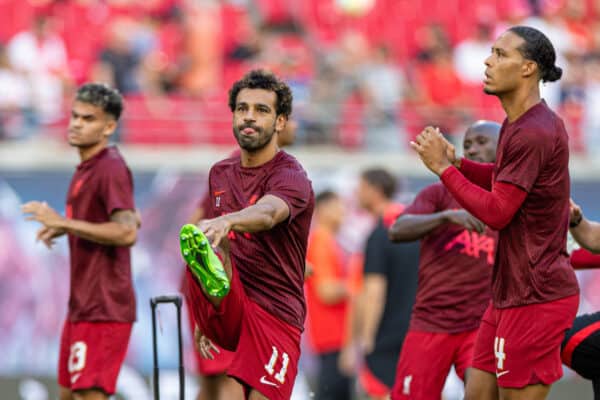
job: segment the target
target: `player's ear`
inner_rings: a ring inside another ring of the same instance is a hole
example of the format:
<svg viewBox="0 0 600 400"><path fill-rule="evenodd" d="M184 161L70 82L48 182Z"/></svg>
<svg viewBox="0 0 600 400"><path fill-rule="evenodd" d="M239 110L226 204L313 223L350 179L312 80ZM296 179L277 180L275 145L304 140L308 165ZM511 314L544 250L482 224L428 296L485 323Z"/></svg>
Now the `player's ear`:
<svg viewBox="0 0 600 400"><path fill-rule="evenodd" d="M535 62L531 60L525 59L522 67L522 71L523 77L527 78L533 75L538 73L539 69L538 64Z"/></svg>
<svg viewBox="0 0 600 400"><path fill-rule="evenodd" d="M117 122L114 118L110 117L108 117L105 125L104 132L104 136L111 136L115 131L117 127Z"/></svg>
<svg viewBox="0 0 600 400"><path fill-rule="evenodd" d="M285 115L281 114L278 114L276 118L275 127L276 132L280 133L281 132L283 131L286 125L288 119Z"/></svg>

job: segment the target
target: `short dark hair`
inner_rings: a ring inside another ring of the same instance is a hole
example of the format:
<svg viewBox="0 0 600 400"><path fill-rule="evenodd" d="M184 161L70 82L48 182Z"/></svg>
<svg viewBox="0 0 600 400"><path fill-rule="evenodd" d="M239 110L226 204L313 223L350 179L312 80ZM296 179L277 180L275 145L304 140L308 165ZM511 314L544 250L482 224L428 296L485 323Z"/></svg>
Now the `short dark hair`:
<svg viewBox="0 0 600 400"><path fill-rule="evenodd" d="M229 106L231 111L234 112L236 106L237 96L242 89L262 89L275 92L277 98L276 105L276 115L284 115L287 119L292 111L292 102L293 98L291 90L288 85L272 73L264 70L251 70L240 80L234 83L229 92Z"/></svg>
<svg viewBox="0 0 600 400"><path fill-rule="evenodd" d="M388 199L392 198L395 192L397 187L397 183L395 177L390 173L386 170L382 168L371 168L373 169L368 169L361 173L361 178L372 186L380 190L383 195Z"/></svg>
<svg viewBox="0 0 600 400"><path fill-rule="evenodd" d="M123 103L123 99L120 93L115 89L105 84L97 83L87 83L78 88L76 93L75 100L93 105L102 108L104 112L112 116L116 120L118 121L122 113L124 107Z"/></svg>
<svg viewBox="0 0 600 400"><path fill-rule="evenodd" d="M524 58L534 61L540 70L539 79L545 82L551 82L559 80L562 76L562 69L555 65L556 59L556 52L550 40L540 31L534 28L526 26L514 26L508 30L520 37L526 42L518 49Z"/></svg>
<svg viewBox="0 0 600 400"><path fill-rule="evenodd" d="M338 194L337 193L333 191L328 189L318 193L315 197L315 205L318 206L326 202L339 198Z"/></svg>

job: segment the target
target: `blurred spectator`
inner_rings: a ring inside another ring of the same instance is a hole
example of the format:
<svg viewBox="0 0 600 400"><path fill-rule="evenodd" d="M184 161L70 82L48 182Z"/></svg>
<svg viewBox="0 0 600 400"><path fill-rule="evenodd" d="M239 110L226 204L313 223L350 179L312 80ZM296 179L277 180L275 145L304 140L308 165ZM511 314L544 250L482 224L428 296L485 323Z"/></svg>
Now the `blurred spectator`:
<svg viewBox="0 0 600 400"><path fill-rule="evenodd" d="M351 302L352 290L346 256L335 238L345 217L344 203L341 198L333 191L323 191L315 197L315 212L312 231L309 238L307 254L307 262L312 269L312 275L306 280L307 316L307 332L311 346L319 360L319 371L315 400L351 400L351 379L340 369L340 354L349 341L348 335L351 330Z"/></svg>
<svg viewBox="0 0 600 400"><path fill-rule="evenodd" d="M565 74L568 69L568 64L565 59L565 54L573 49L574 44L567 28L561 10L564 0L544 0L540 2L540 15L528 18L521 24L531 26L540 30L550 39L557 53L557 59L556 64L563 68ZM560 82L553 84L543 84L540 88L541 95L551 108L559 108L561 99Z"/></svg>
<svg viewBox="0 0 600 400"><path fill-rule="evenodd" d="M408 329L412 307L416 296L419 246L415 243L399 245L392 243L388 238L387 231L405 207L392 201L396 188L396 180L388 171L378 168L366 170L362 173L357 191L357 196L360 206L376 219L376 225L369 235L366 246L363 275L363 287L359 300L356 317L359 332L357 340L365 358L359 377L360 387L370 400L383 400L389 398L391 389L394 383L396 366L404 338Z"/></svg>
<svg viewBox="0 0 600 400"><path fill-rule="evenodd" d="M31 107L31 90L27 79L20 73L13 68L9 61L5 48L0 45L0 86L2 89L0 92L0 139L7 138L27 137L31 131L35 124Z"/></svg>
<svg viewBox="0 0 600 400"><path fill-rule="evenodd" d="M391 62L388 47L380 46L372 49L372 55L366 58L366 62L361 66L359 75L361 79L362 93L366 100L365 121L365 140L366 148L370 150L387 151L400 151L406 141L398 120L398 114L405 87L404 77L400 68Z"/></svg>
<svg viewBox="0 0 600 400"><path fill-rule="evenodd" d="M466 84L476 86L480 86L484 77L485 66L483 61L490 55L492 44L492 39L493 28L492 21L481 20L477 22L476 28L471 37L465 39L456 46L454 52L454 67L462 81Z"/></svg>
<svg viewBox="0 0 600 400"><path fill-rule="evenodd" d="M585 102L583 128L583 134L588 154L592 155L600 151L600 113L597 111L600 110L600 53L596 52L591 54L587 57L586 68Z"/></svg>
<svg viewBox="0 0 600 400"><path fill-rule="evenodd" d="M421 50L418 56L419 62L416 66L414 73L416 91L418 102L418 112L422 121L421 125L437 125L444 134L454 135L463 123L469 112L463 85L454 66L452 49L443 29L437 25L428 25L421 33L423 37Z"/></svg>
<svg viewBox="0 0 600 400"><path fill-rule="evenodd" d="M352 88L349 80L344 80L341 74L331 62L326 62L317 69L316 75L310 83L308 88L309 94L300 119L301 127L298 137L299 144L331 144L335 143L336 132L335 125L340 118L342 105L348 96Z"/></svg>
<svg viewBox="0 0 600 400"><path fill-rule="evenodd" d="M560 94L559 103L560 105L558 109L565 124L566 129L569 134L569 147L572 152L581 153L585 150L582 128L584 113L586 91L585 88L586 84L584 59L582 55L572 52L565 54L565 59L568 63L569 68L564 73L559 85Z"/></svg>
<svg viewBox="0 0 600 400"><path fill-rule="evenodd" d="M164 111L136 114L137 126L128 128L127 140L137 143L167 142L172 143L221 143L217 132L222 125L222 113L213 113L210 103L249 68L268 68L283 76L293 89L299 124L299 144L333 144L347 149L402 150L424 124L437 124L450 136L461 129L467 119L498 119L504 114L495 98L481 94L481 77L491 41L513 24L528 24L545 32L558 50L558 63L567 75L572 61L581 56L587 65L591 54L600 51L600 3L593 0L487 0L462 13L459 6L464 0L434 6L427 2L307 0L299 3L286 0L109 0L32 1L2 0L3 6L1 37L12 38L7 46L10 64L28 81L31 89L29 121L61 122L62 98L72 79L78 82L91 80L111 83L126 95L134 95L141 104L154 103L147 107ZM577 110L593 93L586 88L585 96L570 83L542 85L542 97L569 121L569 129L581 138L574 148L578 151L586 146L585 135L577 132L590 119ZM208 116L193 113L193 119L166 110L165 104L174 109L199 109L209 104ZM13 118L6 129L12 132L22 122ZM145 131L141 126L170 126ZM18 30L33 20L31 29ZM178 134L162 135L167 130Z"/></svg>
<svg viewBox="0 0 600 400"><path fill-rule="evenodd" d="M105 46L100 52L99 61L95 68L93 80L107 83L114 87L123 94L126 95L138 92L140 87L137 72L137 68L140 62L140 56L134 49L131 39L136 29L135 22L125 17L121 17L112 21L108 31L107 40Z"/></svg>
<svg viewBox="0 0 600 400"><path fill-rule="evenodd" d="M185 42L185 49L187 61L186 69L181 79L181 88L184 93L194 96L198 96L219 89L225 90L222 84L221 74L223 63L223 57L222 53L223 45L221 38L223 33L221 24L219 3L213 0L197 2L189 2L185 12L184 24L186 37ZM236 75L235 79L240 78Z"/></svg>
<svg viewBox="0 0 600 400"><path fill-rule="evenodd" d="M55 123L63 116L63 98L64 90L70 79L68 68L67 55L63 40L56 32L55 21L46 15L40 14L35 19L32 27L15 35L8 44L7 49L10 62L16 70L27 78L32 92L32 105L42 123Z"/></svg>

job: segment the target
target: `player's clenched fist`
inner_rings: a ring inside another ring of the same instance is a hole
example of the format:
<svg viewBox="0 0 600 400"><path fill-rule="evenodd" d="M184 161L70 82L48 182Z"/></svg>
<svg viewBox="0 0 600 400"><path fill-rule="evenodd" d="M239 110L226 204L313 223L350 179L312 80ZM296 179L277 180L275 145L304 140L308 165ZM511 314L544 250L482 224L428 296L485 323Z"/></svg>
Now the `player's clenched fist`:
<svg viewBox="0 0 600 400"><path fill-rule="evenodd" d="M447 141L440 132L439 128L435 128L428 126L410 143L411 147L416 150L426 167L438 175L442 174L444 170L456 161L454 146Z"/></svg>

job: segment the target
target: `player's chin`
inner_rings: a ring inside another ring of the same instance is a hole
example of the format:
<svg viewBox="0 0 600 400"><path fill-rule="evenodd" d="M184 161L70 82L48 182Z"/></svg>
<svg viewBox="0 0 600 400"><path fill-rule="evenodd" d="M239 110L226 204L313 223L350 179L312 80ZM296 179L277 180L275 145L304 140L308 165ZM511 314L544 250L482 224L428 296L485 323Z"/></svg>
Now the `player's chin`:
<svg viewBox="0 0 600 400"><path fill-rule="evenodd" d="M498 91L494 89L491 85L486 83L483 87L483 92L486 94L490 95L494 95L498 93Z"/></svg>

